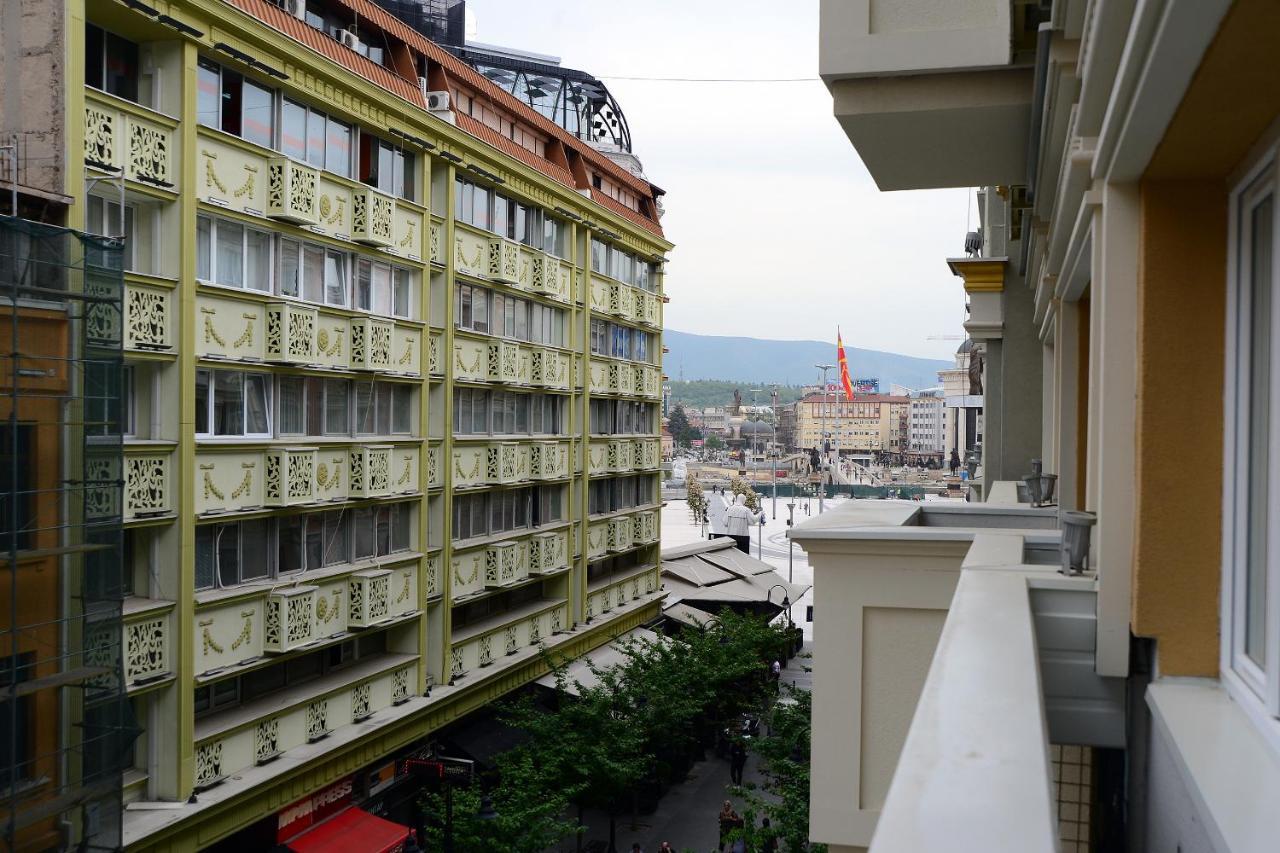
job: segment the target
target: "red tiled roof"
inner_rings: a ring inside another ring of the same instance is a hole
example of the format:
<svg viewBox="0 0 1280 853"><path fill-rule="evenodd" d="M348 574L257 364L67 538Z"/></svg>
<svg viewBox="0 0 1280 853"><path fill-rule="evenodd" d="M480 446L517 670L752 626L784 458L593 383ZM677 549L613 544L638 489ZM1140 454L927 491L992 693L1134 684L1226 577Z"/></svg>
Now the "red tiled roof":
<svg viewBox="0 0 1280 853"><path fill-rule="evenodd" d="M594 167L647 198L653 199L656 194L652 184L637 177L488 79L466 63L409 27L370 0L334 0L350 9L359 18L366 19L425 55L471 87L492 97L494 102L541 131L582 154ZM420 93L416 86L337 42L265 0L224 0L231 4L417 106L422 106ZM510 145L494 143L506 138L495 132L487 139L464 127L468 132L557 180L562 180L555 165L509 140ZM624 207L626 218L661 236L661 226L656 222ZM517 149L531 155L534 159L513 152Z"/></svg>
<svg viewBox="0 0 1280 853"><path fill-rule="evenodd" d="M537 169L571 189L576 189L572 174L566 169L540 156L509 139L474 117L460 113L454 113L458 127L511 157L518 159Z"/></svg>
<svg viewBox="0 0 1280 853"><path fill-rule="evenodd" d="M640 213L626 206L599 190L592 188L591 196L594 201L608 208L613 212L643 227L652 228L655 223Z"/></svg>

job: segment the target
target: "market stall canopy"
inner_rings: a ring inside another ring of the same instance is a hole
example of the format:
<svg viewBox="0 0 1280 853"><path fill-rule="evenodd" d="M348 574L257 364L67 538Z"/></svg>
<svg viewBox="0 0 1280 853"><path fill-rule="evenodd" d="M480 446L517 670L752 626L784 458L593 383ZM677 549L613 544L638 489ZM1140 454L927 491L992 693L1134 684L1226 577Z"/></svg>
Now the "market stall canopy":
<svg viewBox="0 0 1280 853"><path fill-rule="evenodd" d="M793 604L811 588L806 585L787 583L769 564L738 550L731 539L714 539L709 541L670 549L662 554L662 575L667 596L663 611L665 616L683 624L703 624L720 607L755 612L771 609L780 613L784 594Z"/></svg>

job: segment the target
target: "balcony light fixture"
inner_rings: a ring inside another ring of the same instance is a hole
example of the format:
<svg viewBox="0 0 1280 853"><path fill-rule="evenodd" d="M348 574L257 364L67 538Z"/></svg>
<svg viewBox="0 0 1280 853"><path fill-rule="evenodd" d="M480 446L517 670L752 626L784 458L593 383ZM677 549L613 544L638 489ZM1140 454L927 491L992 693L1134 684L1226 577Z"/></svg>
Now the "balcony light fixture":
<svg viewBox="0 0 1280 853"><path fill-rule="evenodd" d="M459 163L463 162L461 157L447 151L441 151L439 156L453 163Z"/></svg>
<svg viewBox="0 0 1280 853"><path fill-rule="evenodd" d="M390 132L395 135L416 146L425 150L431 150L437 148L434 144L421 138L397 129L392 128Z"/></svg>

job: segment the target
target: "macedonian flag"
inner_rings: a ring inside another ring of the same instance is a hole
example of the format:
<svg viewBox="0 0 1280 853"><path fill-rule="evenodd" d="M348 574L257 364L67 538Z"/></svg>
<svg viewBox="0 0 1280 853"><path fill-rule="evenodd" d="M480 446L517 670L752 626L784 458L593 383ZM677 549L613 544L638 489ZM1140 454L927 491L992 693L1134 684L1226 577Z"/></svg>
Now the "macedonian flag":
<svg viewBox="0 0 1280 853"><path fill-rule="evenodd" d="M838 328L837 345L837 355L840 379L843 389L848 399L852 400L853 396L853 389L846 356L841 336Z"/></svg>

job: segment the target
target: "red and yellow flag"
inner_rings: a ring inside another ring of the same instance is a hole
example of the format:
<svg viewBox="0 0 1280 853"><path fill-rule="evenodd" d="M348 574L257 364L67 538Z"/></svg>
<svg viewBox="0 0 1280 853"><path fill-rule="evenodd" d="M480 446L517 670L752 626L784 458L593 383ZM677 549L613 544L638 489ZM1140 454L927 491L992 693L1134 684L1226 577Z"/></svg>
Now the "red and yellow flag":
<svg viewBox="0 0 1280 853"><path fill-rule="evenodd" d="M838 328L837 343L837 355L840 379L844 391L848 399L852 400L853 396L853 389L848 367L847 360L840 333Z"/></svg>

